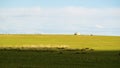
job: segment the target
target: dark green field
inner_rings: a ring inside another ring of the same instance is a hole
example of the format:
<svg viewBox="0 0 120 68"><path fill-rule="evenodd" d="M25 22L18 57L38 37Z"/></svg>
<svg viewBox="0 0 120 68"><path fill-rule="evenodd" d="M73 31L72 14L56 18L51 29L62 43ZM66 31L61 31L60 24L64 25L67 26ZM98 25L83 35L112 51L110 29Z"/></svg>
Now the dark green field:
<svg viewBox="0 0 120 68"><path fill-rule="evenodd" d="M0 68L120 68L120 36L82 36L64 35L0 35ZM87 49L85 50L81 50L85 48Z"/></svg>
<svg viewBox="0 0 120 68"><path fill-rule="evenodd" d="M17 50L11 49L13 50L1 50L0 53L0 68L119 68L120 66L120 54L119 56L120 51L96 51L88 53L78 53L74 51L63 51L59 52L57 51L48 51L26 50Z"/></svg>

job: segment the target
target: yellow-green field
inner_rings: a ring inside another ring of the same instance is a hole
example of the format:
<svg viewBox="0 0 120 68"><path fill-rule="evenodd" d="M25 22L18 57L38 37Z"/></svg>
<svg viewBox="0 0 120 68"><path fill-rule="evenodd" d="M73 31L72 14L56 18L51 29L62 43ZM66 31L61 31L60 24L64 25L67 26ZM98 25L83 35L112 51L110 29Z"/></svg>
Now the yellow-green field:
<svg viewBox="0 0 120 68"><path fill-rule="evenodd" d="M62 47L77 48L87 48L85 47L90 48L92 48L96 50L120 50L120 36L82 36L66 35L32 35L28 34L30 35L26 35L22 34L24 35L0 35L0 47Z"/></svg>
<svg viewBox="0 0 120 68"><path fill-rule="evenodd" d="M65 35L29 35L31 34L25 35L26 34L20 35L16 35L12 34L14 35L0 35L0 68L120 68L120 36L83 36Z"/></svg>

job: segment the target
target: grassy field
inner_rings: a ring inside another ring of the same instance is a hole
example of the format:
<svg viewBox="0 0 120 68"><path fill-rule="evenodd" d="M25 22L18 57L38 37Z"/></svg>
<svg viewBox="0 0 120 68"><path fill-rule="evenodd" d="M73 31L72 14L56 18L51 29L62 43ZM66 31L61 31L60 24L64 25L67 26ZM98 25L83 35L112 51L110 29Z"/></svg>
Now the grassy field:
<svg viewBox="0 0 120 68"><path fill-rule="evenodd" d="M120 68L120 36L83 36L65 35L0 35L0 68ZM93 49L93 51L83 51L81 50L85 48ZM43 47L48 48L44 50L40 49L30 49L33 48L45 48ZM30 48L28 49L24 49L24 47L26 48ZM20 48L22 49L19 49Z"/></svg>
<svg viewBox="0 0 120 68"><path fill-rule="evenodd" d="M80 54L75 53L77 52L71 51L62 51L62 53L60 53L57 51L45 51L29 50L15 50L11 49L13 50L0 50L0 68L120 68L120 56L118 55L119 51L96 51L84 54L80 53Z"/></svg>
<svg viewBox="0 0 120 68"><path fill-rule="evenodd" d="M96 50L120 50L120 36L82 36L66 35L0 35L0 47L43 47L41 46L46 47L44 46L48 47L52 47L56 46L58 47L60 46L74 48L83 48L87 47L88 48L92 48Z"/></svg>

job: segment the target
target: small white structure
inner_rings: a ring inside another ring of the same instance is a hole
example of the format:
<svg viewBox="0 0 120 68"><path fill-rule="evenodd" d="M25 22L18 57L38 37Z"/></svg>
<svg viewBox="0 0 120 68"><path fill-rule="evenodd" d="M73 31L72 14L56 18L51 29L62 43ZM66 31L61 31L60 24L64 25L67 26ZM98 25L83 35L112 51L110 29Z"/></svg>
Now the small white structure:
<svg viewBox="0 0 120 68"><path fill-rule="evenodd" d="M74 33L74 35L81 35L79 34L81 33L78 32Z"/></svg>

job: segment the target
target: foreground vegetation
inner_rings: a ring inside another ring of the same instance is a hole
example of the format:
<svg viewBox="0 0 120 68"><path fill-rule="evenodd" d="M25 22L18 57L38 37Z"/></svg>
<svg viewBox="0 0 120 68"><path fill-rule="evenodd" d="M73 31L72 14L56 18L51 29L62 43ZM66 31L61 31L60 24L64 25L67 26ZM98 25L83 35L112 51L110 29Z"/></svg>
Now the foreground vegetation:
<svg viewBox="0 0 120 68"><path fill-rule="evenodd" d="M65 35L0 35L0 68L120 68L120 36L83 36Z"/></svg>
<svg viewBox="0 0 120 68"><path fill-rule="evenodd" d="M31 49L27 50L23 49L24 50L20 49L0 49L0 67L3 68L119 68L120 66L120 57L119 53L120 53L119 51L86 51L84 52L79 50L63 49L45 49L37 50Z"/></svg>

